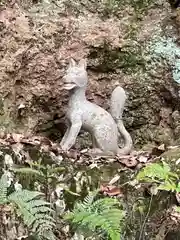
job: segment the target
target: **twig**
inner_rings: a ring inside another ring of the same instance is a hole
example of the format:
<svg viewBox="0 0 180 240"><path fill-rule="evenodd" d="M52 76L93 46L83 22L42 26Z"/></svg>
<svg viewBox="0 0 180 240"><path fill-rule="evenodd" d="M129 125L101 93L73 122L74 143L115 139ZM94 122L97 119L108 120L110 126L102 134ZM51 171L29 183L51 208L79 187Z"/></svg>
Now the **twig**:
<svg viewBox="0 0 180 240"><path fill-rule="evenodd" d="M147 220L149 216L150 210L151 208L153 195L151 195L151 198L149 204L148 211L144 220L143 224L141 228L139 239L140 240L141 240L144 228Z"/></svg>

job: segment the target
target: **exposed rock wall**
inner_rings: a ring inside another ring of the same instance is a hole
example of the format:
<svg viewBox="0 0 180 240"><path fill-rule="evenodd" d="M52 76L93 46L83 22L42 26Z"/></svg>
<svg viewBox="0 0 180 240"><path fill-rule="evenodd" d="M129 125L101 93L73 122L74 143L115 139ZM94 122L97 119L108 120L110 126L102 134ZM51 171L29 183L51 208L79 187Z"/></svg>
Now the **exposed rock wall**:
<svg viewBox="0 0 180 240"><path fill-rule="evenodd" d="M44 134L55 140L59 141L64 130L63 117L68 97L67 93L61 89L62 85L62 77L69 58L72 57L78 60L83 57L88 57L88 65L89 83L87 95L90 100L108 109L108 100L116 82L126 89L129 96L124 114L125 124L132 135L136 147L147 143L172 143L178 139L180 133L179 94L179 85L173 81L170 70L166 68L154 69L144 57L144 49L151 37L160 29L166 33L177 37L178 32L172 21L170 5L164 1L123 1L119 0L105 1L61 1L39 0L35 1L12 1L1 6L0 20L0 132L20 132L27 135L35 133Z"/></svg>

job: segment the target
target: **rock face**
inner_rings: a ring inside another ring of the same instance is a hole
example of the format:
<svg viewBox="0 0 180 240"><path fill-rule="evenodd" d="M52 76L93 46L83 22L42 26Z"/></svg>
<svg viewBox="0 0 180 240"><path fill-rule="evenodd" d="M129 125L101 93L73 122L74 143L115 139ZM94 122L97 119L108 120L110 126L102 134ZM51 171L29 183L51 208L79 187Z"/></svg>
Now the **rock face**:
<svg viewBox="0 0 180 240"><path fill-rule="evenodd" d="M62 88L62 77L70 56L77 60L86 57L88 61L89 84L86 97L108 110L108 101L115 84L119 84L125 88L129 96L124 114L125 124L132 136L136 147L148 143L177 143L180 132L180 122L178 85L172 78L170 70L166 67L156 68L146 60L144 50L153 35L160 29L166 33L177 37L176 26L172 24L170 5L164 1L136 1L136 5L132 0L122 1L69 1L64 0L24 1L18 0L1 6L0 17L0 132L14 132L29 135L36 133L45 135L59 142L64 130L64 116L68 95Z"/></svg>

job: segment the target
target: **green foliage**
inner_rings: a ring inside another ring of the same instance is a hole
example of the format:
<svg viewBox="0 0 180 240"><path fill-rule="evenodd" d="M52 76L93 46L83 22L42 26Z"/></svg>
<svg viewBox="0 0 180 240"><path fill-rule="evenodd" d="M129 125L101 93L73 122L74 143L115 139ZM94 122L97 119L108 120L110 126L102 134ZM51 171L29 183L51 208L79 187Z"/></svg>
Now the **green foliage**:
<svg viewBox="0 0 180 240"><path fill-rule="evenodd" d="M157 184L157 189L159 190L163 190L175 192L180 192L180 187L179 178L177 174L172 172L168 164L164 162L161 163L155 163L149 164L139 172L136 178L141 181L152 182Z"/></svg>
<svg viewBox="0 0 180 240"><path fill-rule="evenodd" d="M178 207L176 206L175 210L179 213L180 213L180 207Z"/></svg>
<svg viewBox="0 0 180 240"><path fill-rule="evenodd" d="M89 231L93 233L99 233L107 236L112 240L119 240L120 238L120 234L122 225L122 221L125 215L124 211L119 209L118 207L119 203L118 200L114 199L108 198L99 199L95 200L96 194L97 193L91 192L84 200L83 202L76 202L75 206L73 211L65 215L65 219L71 221L73 225L74 225L78 228L77 229L86 234L88 230Z"/></svg>
<svg viewBox="0 0 180 240"><path fill-rule="evenodd" d="M53 210L47 206L51 204L45 201L44 201L42 197L44 195L40 192L38 192L26 190L21 190L15 191L10 194L8 194L8 178L6 174L3 174L0 180L0 204L11 204L14 208L14 209L18 216L20 216L23 220L25 224L36 237L41 240L42 239L55 240L56 238L54 234L53 233L53 228L55 227L55 223L54 220L50 214L54 211Z"/></svg>
<svg viewBox="0 0 180 240"><path fill-rule="evenodd" d="M44 165L40 162L29 162L30 166L31 167L26 167L12 168L11 170L18 176L19 180L24 187L32 189L33 186L34 188L34 183L37 182L41 184L43 186L47 188L47 187L51 181L51 184L54 179L56 183L56 175L58 179L58 177L60 173L66 169L63 167L56 167L53 165Z"/></svg>
<svg viewBox="0 0 180 240"><path fill-rule="evenodd" d="M6 174L3 174L0 180L0 204L5 204L7 201L7 195L8 183L8 179Z"/></svg>
<svg viewBox="0 0 180 240"><path fill-rule="evenodd" d="M42 181L43 177L42 173L41 172L41 171L34 169L31 167L22 167L18 168L12 168L12 171L21 178L26 178L24 179L31 181L29 182L36 180Z"/></svg>
<svg viewBox="0 0 180 240"><path fill-rule="evenodd" d="M12 168L12 170L16 173L17 173L27 176L27 175L30 176L30 175L35 176L33 175L37 176L41 176L41 172L35 169L27 167L23 167L19 168Z"/></svg>

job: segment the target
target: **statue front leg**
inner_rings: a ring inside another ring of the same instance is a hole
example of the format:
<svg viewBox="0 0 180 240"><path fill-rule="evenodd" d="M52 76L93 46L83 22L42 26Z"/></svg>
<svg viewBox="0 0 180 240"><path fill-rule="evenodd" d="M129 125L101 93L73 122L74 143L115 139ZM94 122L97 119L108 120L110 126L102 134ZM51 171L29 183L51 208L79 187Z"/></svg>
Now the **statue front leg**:
<svg viewBox="0 0 180 240"><path fill-rule="evenodd" d="M78 121L79 122L72 123L72 124L68 132L66 137L63 139L65 139L62 144L62 145L60 144L62 149L65 151L68 151L75 143L77 137L82 125L82 122Z"/></svg>
<svg viewBox="0 0 180 240"><path fill-rule="evenodd" d="M92 143L92 147L94 148L98 148L98 146L95 138L93 134L91 135Z"/></svg>
<svg viewBox="0 0 180 240"><path fill-rule="evenodd" d="M62 147L66 141L69 134L70 128L70 126L68 125L65 133L60 143L61 148Z"/></svg>

